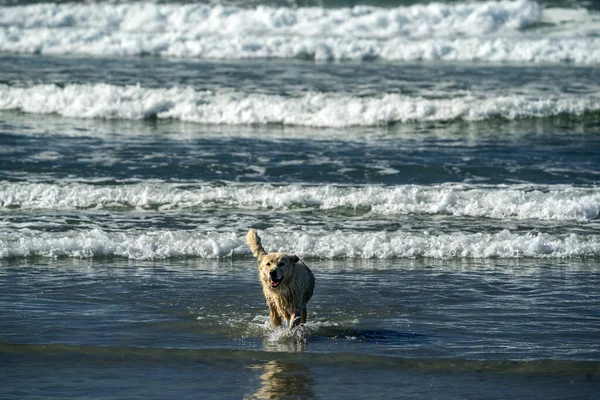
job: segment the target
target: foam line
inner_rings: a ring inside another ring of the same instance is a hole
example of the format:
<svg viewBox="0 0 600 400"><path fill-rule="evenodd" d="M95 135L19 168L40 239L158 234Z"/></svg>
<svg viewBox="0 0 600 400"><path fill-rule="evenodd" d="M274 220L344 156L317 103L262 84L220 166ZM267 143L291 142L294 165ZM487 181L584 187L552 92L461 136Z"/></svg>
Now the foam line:
<svg viewBox="0 0 600 400"><path fill-rule="evenodd" d="M506 230L496 233L468 233L436 234L405 232L367 232L359 233L339 231L315 234L299 233L284 234L269 232L265 233L265 245L271 250L292 251L305 258L334 259L388 259L425 257L438 259L505 258L515 259L540 258L559 259L577 257L600 257L600 239L596 236L581 236L576 234L560 235L537 233L515 233ZM187 257L210 259L231 257L238 255L250 256L243 234L229 233L201 233L186 231L120 232L109 232L97 229L86 231L52 232L40 232L25 230L0 235L0 259L26 257L66 257L81 258L104 257L122 257L130 259L145 260Z"/></svg>
<svg viewBox="0 0 600 400"><path fill-rule="evenodd" d="M135 120L149 118L169 119L206 124L244 125L249 124L274 124L319 127L373 126L414 121L446 121L459 119L473 121L501 118L508 120L549 117L563 114L578 116L600 110L600 96L593 94L538 95L534 94L497 95L485 93L470 93L451 98L433 99L397 94L384 94L380 96L366 97L353 96L345 93L328 93L310 92L294 96L287 96L233 92L214 93L209 91L196 91L189 87L157 88L146 88L139 86L119 86L107 84L70 84L63 87L51 84L44 84L27 87L15 87L0 83L0 110L15 110L38 114L56 114L67 117Z"/></svg>
<svg viewBox="0 0 600 400"><path fill-rule="evenodd" d="M0 8L0 51L19 53L59 54L86 54L100 56L142 56L149 55L165 57L225 59L272 58L296 58L333 61L374 59L406 61L434 60L500 62L600 64L600 16L590 11L557 8L543 9L538 3L528 0L455 3L451 4L433 3L392 8L361 6L332 9L314 7L294 8L257 6L253 8L245 8L200 4L160 4L140 2L112 4L108 3L79 4L75 3L52 4L48 3Z"/></svg>
<svg viewBox="0 0 600 400"><path fill-rule="evenodd" d="M225 186L171 184L167 183L139 183L115 186L105 186L76 183L53 184L39 183L15 183L5 182L0 184L0 209L45 210L108 209L117 210L181 210L197 208L266 209L284 210L303 209L327 210L340 209L359 210L379 215L416 214L465 216L483 218L506 219L531 219L565 221L572 220L587 221L600 218L600 193L594 188L578 188L567 186L532 187L524 185L502 186L468 185L460 184L345 187L332 185L312 186L289 185L285 186L229 184Z"/></svg>

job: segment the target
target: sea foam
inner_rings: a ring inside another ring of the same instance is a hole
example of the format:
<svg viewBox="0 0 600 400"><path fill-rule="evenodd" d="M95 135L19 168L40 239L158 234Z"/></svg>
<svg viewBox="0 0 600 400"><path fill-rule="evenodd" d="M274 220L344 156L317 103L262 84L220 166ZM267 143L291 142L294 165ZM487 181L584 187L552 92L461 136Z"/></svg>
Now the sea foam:
<svg viewBox="0 0 600 400"><path fill-rule="evenodd" d="M397 94L387 94L369 97L355 96L344 93L331 93L309 92L294 96L229 92L196 91L189 87L157 88L145 88L138 85L130 86L120 86L107 84L70 84L63 86L45 84L26 87L16 87L0 83L0 110L17 110L29 113L50 114L80 118L133 119L155 118L176 120L207 124L275 124L320 127L374 126L413 121L446 121L459 119L473 121L495 118L513 119L548 117L563 114L577 116L600 110L600 97L596 94L546 94L542 95L532 94L499 95L486 93L469 93L450 98L434 99Z"/></svg>
<svg viewBox="0 0 600 400"><path fill-rule="evenodd" d="M553 8L545 10L538 3L528 0L455 3L451 4L434 3L392 8L361 6L333 9L314 7L291 8L258 6L253 8L243 8L201 4L160 4L140 2L112 4L108 3L79 4L71 3L0 7L0 51L22 53L61 54L88 54L101 56L148 55L171 57L228 59L265 58L307 58L317 60L355 60L374 59L411 61L426 60L596 64L600 63L600 18L592 12Z"/></svg>
<svg viewBox="0 0 600 400"><path fill-rule="evenodd" d="M78 183L51 184L41 183L18 183L2 182L0 186L0 209L39 210L109 209L114 210L190 210L207 208L258 210L338 210L369 212L375 215L421 214L462 216L499 219L520 219L566 221L586 221L598 219L600 214L600 192L595 188L563 186L533 186L523 185L497 186L454 184L429 185L367 186L352 187L331 185L311 186L292 185L284 186L274 186L266 184L230 184L223 186L158 183L139 183L107 186Z"/></svg>
<svg viewBox="0 0 600 400"><path fill-rule="evenodd" d="M433 258L439 259L504 258L518 259L531 258L541 258L600 257L600 239L596 236L584 236L576 234L559 235L540 233L515 233L505 230L495 233L460 233L438 234L407 232L366 232L360 233L339 231L320 233L264 234L270 239L264 243L271 250L292 251L305 258L332 259L364 259ZM186 231L112 232L95 229L84 231L52 232L41 232L24 229L10 234L0 234L0 259L26 257L71 257L75 258L116 257L143 260L189 257L205 259L227 258L235 256L250 256L243 234L210 232L206 233Z"/></svg>
<svg viewBox="0 0 600 400"><path fill-rule="evenodd" d="M449 4L437 3L391 8L364 6L337 8L302 7L294 8L259 6L251 8L201 4L160 4L148 2L136 2L115 4L105 3L66 3L58 4L48 3L0 8L0 25L9 27L27 29L53 28L94 29L104 33L108 31L158 33L162 32L186 33L190 36L204 36L291 35L305 37L324 36L344 36L381 38L403 36L415 37L446 36L471 33L486 34L502 31L519 31L539 22L542 17L542 8L538 3L527 0L512 1L490 1L479 3L467 3Z"/></svg>

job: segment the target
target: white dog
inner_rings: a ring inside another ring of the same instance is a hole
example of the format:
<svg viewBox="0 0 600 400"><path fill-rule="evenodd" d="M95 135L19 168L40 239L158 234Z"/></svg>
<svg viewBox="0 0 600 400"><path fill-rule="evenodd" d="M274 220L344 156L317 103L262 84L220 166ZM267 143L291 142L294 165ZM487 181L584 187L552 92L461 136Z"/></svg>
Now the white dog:
<svg viewBox="0 0 600 400"><path fill-rule="evenodd" d="M307 318L307 304L312 296L315 285L315 278L312 272L296 255L284 253L267 253L262 246L261 240L257 233L254 229L250 229L247 235L247 242L254 256L258 259L259 275L267 305L270 311L270 319L274 327L280 326L282 322L281 318L285 319L290 329L301 323L305 323Z"/></svg>

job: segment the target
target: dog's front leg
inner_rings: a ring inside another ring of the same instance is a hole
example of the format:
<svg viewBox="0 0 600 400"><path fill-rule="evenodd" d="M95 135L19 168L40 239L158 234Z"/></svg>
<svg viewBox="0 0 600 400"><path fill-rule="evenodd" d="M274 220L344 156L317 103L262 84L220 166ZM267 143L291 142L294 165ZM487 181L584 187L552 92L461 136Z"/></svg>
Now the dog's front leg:
<svg viewBox="0 0 600 400"><path fill-rule="evenodd" d="M305 321L304 313L305 307L300 300L294 313L290 316L290 320L289 327L291 329L297 326L301 323L302 323L306 322Z"/></svg>
<svg viewBox="0 0 600 400"><path fill-rule="evenodd" d="M272 325L273 327L277 327L281 325L282 321L281 322L281 318L277 312L274 307L269 306L270 320L271 318Z"/></svg>
<svg viewBox="0 0 600 400"><path fill-rule="evenodd" d="M289 325L289 329L291 329L299 325L301 321L301 317L300 313L297 312L297 313L291 315Z"/></svg>

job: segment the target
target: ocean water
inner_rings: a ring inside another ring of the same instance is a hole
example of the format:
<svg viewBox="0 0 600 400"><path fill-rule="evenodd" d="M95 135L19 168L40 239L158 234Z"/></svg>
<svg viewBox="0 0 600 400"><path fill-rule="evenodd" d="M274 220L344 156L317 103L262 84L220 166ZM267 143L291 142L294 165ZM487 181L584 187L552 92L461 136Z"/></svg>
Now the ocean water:
<svg viewBox="0 0 600 400"><path fill-rule="evenodd" d="M247 398L600 399L600 9L594 1L489 1L293 0L43 2L0 0L0 399L51 398ZM257 228L268 251L294 251L311 267L318 281L305 326L292 331L271 328L254 261L244 239L249 227Z"/></svg>

